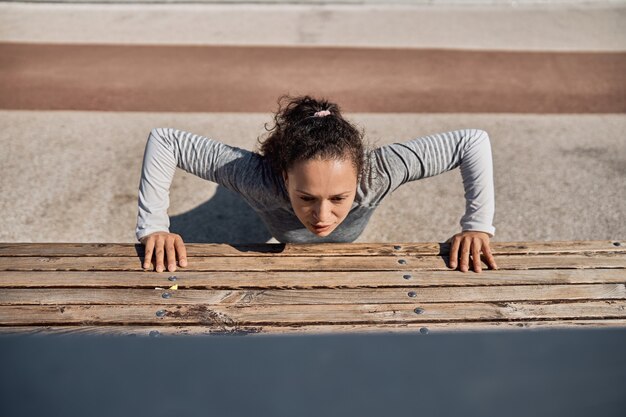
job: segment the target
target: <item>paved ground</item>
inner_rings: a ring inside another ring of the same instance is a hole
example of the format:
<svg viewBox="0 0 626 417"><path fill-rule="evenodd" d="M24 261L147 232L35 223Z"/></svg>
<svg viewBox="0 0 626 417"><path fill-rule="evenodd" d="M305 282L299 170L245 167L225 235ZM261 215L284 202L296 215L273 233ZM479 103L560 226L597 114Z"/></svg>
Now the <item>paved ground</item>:
<svg viewBox="0 0 626 417"><path fill-rule="evenodd" d="M143 149L149 130L157 126L174 126L200 133L236 146L253 149L257 136L263 133L263 123L270 121L270 114L216 114L2 111L0 115L4 126L0 134L0 142L5 156L0 173L0 186L3 192L0 208L4 222L0 234L0 241L78 241L133 242L137 193ZM352 119L365 129L370 142L381 144L410 139L419 135L463 127L481 127L492 137L496 194L496 240L623 239L626 231L626 150L623 137L626 121L622 115L561 115L557 116L485 114L475 115L451 114L352 114ZM404 185L383 203L358 241L443 241L457 230L464 206L460 173L456 170L438 176ZM238 242L267 241L270 237L262 223L243 201L226 189L180 171L172 184L170 213L174 227L189 241Z"/></svg>
<svg viewBox="0 0 626 417"><path fill-rule="evenodd" d="M547 0L545 4L522 4L524 0L501 4L505 1L456 0L480 4L452 5L396 4L381 0L378 4L357 5L341 4L209 4L64 4L0 3L0 37L3 41L54 43L181 45L336 46L427 48L522 51L624 51L626 47L626 29L623 23L626 16L626 2L622 0L565 4Z"/></svg>
<svg viewBox="0 0 626 417"><path fill-rule="evenodd" d="M219 5L219 12L206 6L168 5L170 12L158 14L158 6L1 4L0 9L0 145L3 149L0 175L2 227L0 241L134 242L138 182L145 139L152 127L171 126L193 131L236 146L253 149L285 85L336 98L348 117L363 127L372 146L401 141L430 133L467 127L480 128L490 133L493 149L496 192L496 240L624 239L626 232L626 147L624 29L615 25L617 17L624 16L624 6L537 8L443 7L369 10L352 6L298 6L298 10L274 9L267 5ZM358 241L443 241L458 230L464 204L459 170L402 186L381 206ZM182 233L188 242L264 242L271 238L252 210L228 190L179 171L171 188L172 230ZM247 33L236 16L279 25L288 13L296 13L304 27L287 27L282 38L266 29ZM210 25L197 27L201 43L194 43L176 17L221 15L220 27L211 34ZM411 30L403 17L411 13L435 26L448 20L484 23L467 30L457 24L446 25L453 31ZM182 45L198 45L196 51L209 52L208 77L197 71L202 54L189 54L189 46L163 48L162 31ZM320 73L321 80L307 84L311 77L305 59L316 69L331 66L333 71ZM158 73L151 64L168 52L179 58L161 61L168 70ZM388 18L374 30L363 31L379 12ZM510 30L502 32L510 48L496 42L504 21ZM545 50L533 35L535 26L543 35ZM339 16L352 19L342 32ZM183 100L173 93L182 88L190 98ZM173 31L154 30L168 22ZM118 30L102 31L98 21ZM155 86L162 100L149 95ZM187 71L176 67L184 57ZM49 31L60 24L66 31ZM197 82L185 84L186 76Z"/></svg>
<svg viewBox="0 0 626 417"><path fill-rule="evenodd" d="M351 112L453 113L458 112L503 113L617 113L626 111L626 95L619 87L626 73L626 52L526 52L329 47L159 46L97 45L62 45L6 43L0 45L0 66L6 69L0 75L0 109L212 112L261 112L272 108L281 92L304 93L311 91L330 97Z"/></svg>

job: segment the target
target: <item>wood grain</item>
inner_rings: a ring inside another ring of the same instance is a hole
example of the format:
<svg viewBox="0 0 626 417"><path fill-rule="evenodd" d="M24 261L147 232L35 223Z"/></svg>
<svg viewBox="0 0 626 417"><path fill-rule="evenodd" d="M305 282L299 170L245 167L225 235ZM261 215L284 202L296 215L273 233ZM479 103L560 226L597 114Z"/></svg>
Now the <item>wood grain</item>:
<svg viewBox="0 0 626 417"><path fill-rule="evenodd" d="M156 305L189 304L246 306L253 305L319 304L420 303L511 301L619 299L626 299L626 289L624 284L586 284L581 285L541 285L484 287L381 288L374 291L370 289L312 289L300 290L294 289L272 290L221 290L115 289L6 289L0 292L0 305L20 305L120 304L129 305L150 303Z"/></svg>
<svg viewBox="0 0 626 417"><path fill-rule="evenodd" d="M493 248L499 268L478 273L454 271L447 268L449 245L440 243L288 244L225 245L221 244L189 244L189 266L173 272L157 272L142 269L143 246L130 244L0 244L0 333L117 334L155 335L210 334L231 334L235 335L285 333L479 331L591 326L626 327L626 252L620 241L588 241L584 242L514 242L494 243Z"/></svg>
<svg viewBox="0 0 626 417"><path fill-rule="evenodd" d="M284 244L274 243L244 244L209 244L185 243L188 257L231 256L235 257L258 256L345 256L394 255L402 256L421 255L448 255L450 247L449 243L416 243L399 242L395 243L354 243ZM139 244L97 243L0 243L0 256L76 257L80 256L121 257L144 257L144 246ZM518 255L592 252L609 252L626 253L626 241L551 241L547 242L491 242L492 252L496 255L503 254Z"/></svg>
<svg viewBox="0 0 626 417"><path fill-rule="evenodd" d="M349 271L396 270L400 271L423 270L448 270L447 257L421 256L384 256L327 256L321 257L301 256L296 258L286 257L196 257L190 260L185 270L202 271ZM0 270L34 270L125 271L143 271L140 258L117 257L0 257ZM618 253L602 253L588 252L583 254L543 255L524 256L508 255L500 255L496 259L499 269L621 268L626 268L626 254ZM483 261L483 268L488 268Z"/></svg>
<svg viewBox="0 0 626 417"><path fill-rule="evenodd" d="M322 334L345 333L367 333L371 334L394 333L431 334L457 332L485 332L518 331L522 330L531 331L563 328L567 329L587 327L598 328L626 328L626 319L583 319L581 320L499 321L467 322L419 322L396 324L365 324L285 326L241 326L229 329L199 325L169 326L105 325L101 326L81 325L27 326L0 326L0 334L44 334L67 335L107 335L156 337L161 335L178 336L219 335L246 336L276 334Z"/></svg>
<svg viewBox="0 0 626 417"><path fill-rule="evenodd" d="M491 303L368 304L264 305L240 306L173 305L167 306L138 305L84 305L44 306L22 305L0 306L0 325L92 324L198 324L228 327L251 324L289 325L294 324L398 323L438 321L488 321L492 320L577 319L626 318L626 300L606 300L602 301L567 302L513 302ZM162 318L156 315L160 311L164 312ZM417 314L415 308L423 309Z"/></svg>
<svg viewBox="0 0 626 417"><path fill-rule="evenodd" d="M622 283L626 283L626 271L622 269L549 269L547 270L488 270L480 273L452 271L351 271L271 271L267 272L241 271L194 272L180 271L174 273L94 271L3 271L0 275L0 288L46 288L53 287L68 288L72 287L89 288L143 288L168 287L177 283L180 289L220 289L323 288L375 288L398 287L455 286L493 286L512 285ZM176 277L176 282L168 279L172 276Z"/></svg>

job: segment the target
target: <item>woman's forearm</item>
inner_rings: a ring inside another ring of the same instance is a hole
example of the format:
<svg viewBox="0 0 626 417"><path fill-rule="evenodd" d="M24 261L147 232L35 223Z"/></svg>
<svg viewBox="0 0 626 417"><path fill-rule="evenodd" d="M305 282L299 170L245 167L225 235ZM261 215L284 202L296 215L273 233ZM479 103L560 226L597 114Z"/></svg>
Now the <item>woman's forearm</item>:
<svg viewBox="0 0 626 417"><path fill-rule="evenodd" d="M176 168L176 156L173 150L163 138L159 129L153 129L150 133L146 144L142 166L138 197L138 213L136 231L136 236L139 241L146 236L154 232L169 231L169 217L167 212L169 205L169 190Z"/></svg>
<svg viewBox="0 0 626 417"><path fill-rule="evenodd" d="M466 206L465 213L460 221L463 231L473 230L487 232L492 238L496 232L492 222L495 214L495 202L492 157L490 141L487 132L480 130L466 144L460 166L463 183Z"/></svg>

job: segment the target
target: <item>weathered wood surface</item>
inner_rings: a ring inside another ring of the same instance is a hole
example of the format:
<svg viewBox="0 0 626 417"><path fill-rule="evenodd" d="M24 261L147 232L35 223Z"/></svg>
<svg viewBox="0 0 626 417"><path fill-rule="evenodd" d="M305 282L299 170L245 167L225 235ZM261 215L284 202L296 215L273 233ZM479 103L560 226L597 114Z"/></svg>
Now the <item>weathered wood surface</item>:
<svg viewBox="0 0 626 417"><path fill-rule="evenodd" d="M483 273L453 271L448 268L449 245L441 243L279 244L236 245L214 244L188 244L189 267L160 273L142 270L143 247L131 244L0 243L0 333L121 334L157 335L162 334L240 334L356 332L413 332L532 329L576 326L626 327L626 245L621 241L577 241L573 242L519 242L491 243L500 270L488 270L483 262Z"/></svg>
<svg viewBox="0 0 626 417"><path fill-rule="evenodd" d="M128 271L0 271L0 288L74 287L135 288L143 288L168 287L175 283L182 289L242 289L249 288L260 289L283 288L367 288L416 286L421 287L454 286L490 286L513 285L619 283L626 282L624 269L595 269L513 270L498 270L484 271L480 274L468 273L463 274L456 271L421 271L417 270L399 271L270 271L266 272L250 271L233 272L229 271L194 272L186 268L173 273L155 273ZM176 283L168 279L173 276L177 278Z"/></svg>
<svg viewBox="0 0 626 417"><path fill-rule="evenodd" d="M189 268L198 271L306 271L314 270L325 271L367 271L378 270L382 271L429 270L448 270L447 264L448 256L427 255L403 256L370 255L368 256L335 256L265 257L194 257L189 259ZM27 271L56 271L60 270L99 271L144 271L139 257L0 257L0 270ZM587 252L583 254L561 254L524 256L499 254L497 263L500 269L616 268L621 268L623 264L623 253L591 253Z"/></svg>
<svg viewBox="0 0 626 417"><path fill-rule="evenodd" d="M574 320L507 321L429 322L417 322L397 324L392 323L380 324L352 324L348 325L334 324L324 325L310 324L294 326L242 326L236 327L169 325L138 325L86 325L14 326L0 327L0 334L61 334L120 335L124 336L137 335L153 336L166 335L200 335L223 334L241 335L254 334L307 334L330 333L415 333L424 334L444 332L494 331L529 329L533 330L544 329L593 328L616 328L621 329L626 327L626 319L578 319Z"/></svg>
<svg viewBox="0 0 626 417"><path fill-rule="evenodd" d="M203 257L212 256L259 256L259 251L265 256L327 256L378 255L441 255L449 253L450 244L446 243L357 243L341 244L337 243L303 244L201 244L187 243L185 246L189 257L199 256ZM49 257L60 256L105 256L118 257L144 255L144 249L141 244L91 243L0 243L0 256L45 256ZM595 252L612 252L623 253L626 249L626 241L559 241L537 242L491 242L493 254L541 254Z"/></svg>
<svg viewBox="0 0 626 417"><path fill-rule="evenodd" d="M0 305L56 305L79 304L158 304L171 305L174 301L178 304L230 305L247 305L326 304L397 303L414 304L416 299L428 303L507 301L626 299L626 285L619 284L547 285L462 287L380 288L375 291L371 289L279 289L257 290L190 290L108 289L93 288L87 289L68 288L56 289L5 289L0 294Z"/></svg>

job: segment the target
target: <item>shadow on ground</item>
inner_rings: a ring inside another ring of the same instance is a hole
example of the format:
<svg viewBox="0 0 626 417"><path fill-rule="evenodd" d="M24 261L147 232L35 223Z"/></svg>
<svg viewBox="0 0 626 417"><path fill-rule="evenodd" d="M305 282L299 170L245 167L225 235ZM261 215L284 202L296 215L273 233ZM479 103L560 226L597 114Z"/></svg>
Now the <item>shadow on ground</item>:
<svg viewBox="0 0 626 417"><path fill-rule="evenodd" d="M170 218L170 232L180 234L186 243L226 243L230 244L243 243L266 243L272 236L261 219L243 198L223 187L218 185L216 192L212 198L195 208L187 212Z"/></svg>

